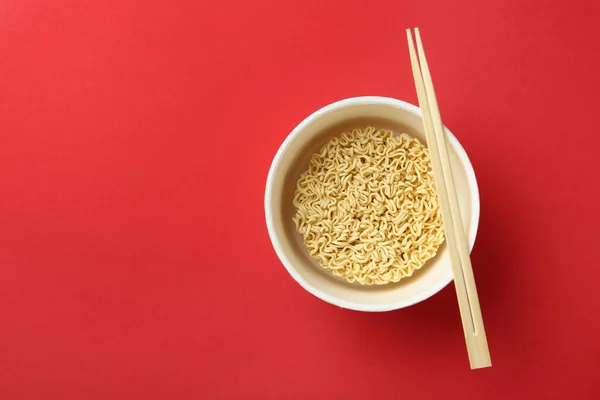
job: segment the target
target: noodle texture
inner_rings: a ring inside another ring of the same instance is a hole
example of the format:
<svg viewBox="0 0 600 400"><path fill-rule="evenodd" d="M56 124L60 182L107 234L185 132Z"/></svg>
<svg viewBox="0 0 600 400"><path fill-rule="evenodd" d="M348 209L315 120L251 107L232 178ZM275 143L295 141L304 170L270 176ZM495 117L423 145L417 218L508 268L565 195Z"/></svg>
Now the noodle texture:
<svg viewBox="0 0 600 400"><path fill-rule="evenodd" d="M319 261L320 265L331 273L348 281L368 285L395 282L410 276L436 254L444 239L443 229L428 151L418 140L405 134L397 135L389 131L369 127L343 133L327 142L310 160L308 170L300 175L293 201L296 211L294 222L310 255Z"/></svg>

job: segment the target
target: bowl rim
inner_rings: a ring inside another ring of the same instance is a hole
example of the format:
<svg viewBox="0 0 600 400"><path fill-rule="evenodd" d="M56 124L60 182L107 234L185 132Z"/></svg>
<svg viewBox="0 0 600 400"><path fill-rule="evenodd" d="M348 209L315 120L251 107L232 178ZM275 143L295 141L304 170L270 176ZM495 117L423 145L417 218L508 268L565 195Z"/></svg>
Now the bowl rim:
<svg viewBox="0 0 600 400"><path fill-rule="evenodd" d="M278 257L292 278L307 291L325 302L344 308L358 311L377 312L394 310L410 306L425 300L442 290L453 280L452 272L442 277L437 284L411 298L388 303L374 304L366 304L349 301L338 298L320 290L309 284L297 271L295 267L285 254L275 230L272 209L272 194L275 175L285 154L296 137L312 122L324 115L342 108L359 105L370 105L375 104L392 106L415 115L421 117L420 108L410 103L394 98L378 96L359 96L340 100L327 105L312 113L297 125L286 138L278 150L271 164L267 178L264 203L267 228L270 239ZM444 125L451 145L455 150L464 168L468 183L471 188L471 212L472 216L468 232L468 238L469 251L473 249L479 223L480 213L480 201L478 185L473 167L467 153L453 133Z"/></svg>

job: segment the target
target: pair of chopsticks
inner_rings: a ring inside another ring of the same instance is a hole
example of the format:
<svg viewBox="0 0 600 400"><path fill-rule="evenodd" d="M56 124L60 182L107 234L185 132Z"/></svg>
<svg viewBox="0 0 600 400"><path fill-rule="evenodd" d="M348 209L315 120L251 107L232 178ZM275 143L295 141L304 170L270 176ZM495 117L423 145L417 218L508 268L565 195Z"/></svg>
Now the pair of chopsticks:
<svg viewBox="0 0 600 400"><path fill-rule="evenodd" d="M407 35L413 74L417 91L418 99L422 114L426 137L433 168L434 179L437 189L444 228L450 252L451 261L461 317L471 369L491 367L491 360L484 327L464 229L448 152L447 136L443 127L431 76L422 42L418 28L414 28L418 52L418 60L410 28L407 31Z"/></svg>

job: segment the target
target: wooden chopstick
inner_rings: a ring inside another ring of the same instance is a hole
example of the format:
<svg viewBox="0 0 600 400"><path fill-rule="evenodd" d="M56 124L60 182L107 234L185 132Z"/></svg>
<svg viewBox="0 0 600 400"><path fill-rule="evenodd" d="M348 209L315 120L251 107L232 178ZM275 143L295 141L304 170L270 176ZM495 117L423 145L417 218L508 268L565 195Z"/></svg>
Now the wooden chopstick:
<svg viewBox="0 0 600 400"><path fill-rule="evenodd" d="M423 121L439 199L443 223L450 253L455 285L471 369L491 367L491 360L484 327L464 229L449 156L446 134L443 127L431 76L422 42L418 28L415 28L415 33L419 57L417 57L410 28L407 31L407 35L413 74L417 91L419 104L422 111Z"/></svg>

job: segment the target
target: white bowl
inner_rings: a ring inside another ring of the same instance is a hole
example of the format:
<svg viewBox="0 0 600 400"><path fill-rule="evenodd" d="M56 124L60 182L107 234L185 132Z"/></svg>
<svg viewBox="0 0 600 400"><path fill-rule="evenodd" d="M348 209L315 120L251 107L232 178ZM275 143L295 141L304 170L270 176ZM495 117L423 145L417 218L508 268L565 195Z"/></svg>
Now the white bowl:
<svg viewBox="0 0 600 400"><path fill-rule="evenodd" d="M404 132L426 143L421 117L420 109L413 105L396 99L381 97L355 97L335 102L313 113L298 125L283 142L272 163L267 180L265 196L265 211L268 230L274 248L279 258L292 277L306 290L324 301L344 308L362 311L386 311L403 308L427 299L445 287L453 278L447 244L443 244L436 255L411 277L403 279L398 283L370 286L347 282L332 275L319 266L317 260L310 257L292 220L295 211L292 201L298 178L307 168L310 156L332 137L346 130L371 125L400 133ZM453 134L446 128L449 139L451 164L459 198L464 227L467 231L469 249L473 247L479 222L480 204L477 182L471 163L465 151Z"/></svg>

